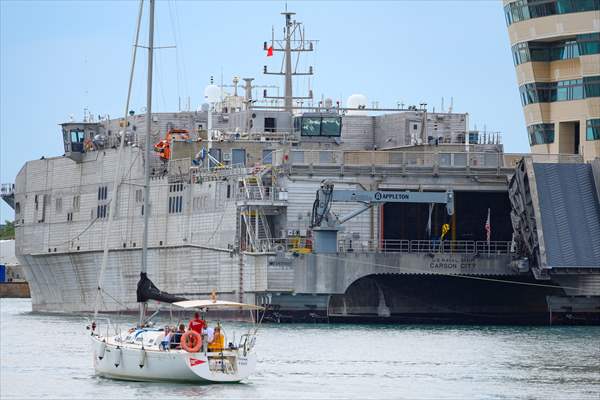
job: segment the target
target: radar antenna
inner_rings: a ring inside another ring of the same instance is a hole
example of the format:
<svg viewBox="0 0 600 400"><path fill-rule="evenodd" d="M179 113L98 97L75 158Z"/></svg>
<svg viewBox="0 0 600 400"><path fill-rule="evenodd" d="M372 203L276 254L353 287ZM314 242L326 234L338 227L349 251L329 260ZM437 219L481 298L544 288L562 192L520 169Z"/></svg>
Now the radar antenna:
<svg viewBox="0 0 600 400"><path fill-rule="evenodd" d="M291 112L294 100L313 100L313 94L311 89L306 97L293 96L292 81L292 77L301 75L308 76L313 75L313 67L310 65L308 71L298 72L298 66L300 53L314 51L314 44L318 41L305 39L305 33L303 24L291 19L295 12L288 12L286 8L287 11L280 13L285 16L284 40L275 40L273 32L270 46L268 46L268 42L264 42L264 50L270 52L284 52L284 58L282 68L279 72L269 72L265 64L262 72L266 75L280 75L285 77L285 89L284 96L268 96L265 89L262 97L266 99L271 99L284 100L284 110ZM292 53L298 53L295 67L292 69Z"/></svg>

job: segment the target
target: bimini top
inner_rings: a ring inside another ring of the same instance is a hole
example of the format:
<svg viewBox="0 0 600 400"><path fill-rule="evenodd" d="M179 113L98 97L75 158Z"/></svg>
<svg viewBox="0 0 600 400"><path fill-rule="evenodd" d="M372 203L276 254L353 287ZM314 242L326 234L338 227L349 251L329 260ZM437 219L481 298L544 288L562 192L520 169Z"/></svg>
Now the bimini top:
<svg viewBox="0 0 600 400"><path fill-rule="evenodd" d="M262 310L265 308L260 306L249 304L228 301L216 300L205 299L203 300L190 300L175 302L171 304L186 309L192 308L221 309L235 309L258 310Z"/></svg>

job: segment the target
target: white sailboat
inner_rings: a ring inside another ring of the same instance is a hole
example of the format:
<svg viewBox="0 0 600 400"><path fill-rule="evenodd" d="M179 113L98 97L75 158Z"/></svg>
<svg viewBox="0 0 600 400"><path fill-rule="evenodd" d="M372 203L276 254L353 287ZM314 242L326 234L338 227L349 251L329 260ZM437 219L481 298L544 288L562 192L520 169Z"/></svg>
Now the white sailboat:
<svg viewBox="0 0 600 400"><path fill-rule="evenodd" d="M210 347L208 333L201 334L202 340L192 343L192 348L164 349L160 346L165 332L161 329L136 327L112 336L102 335L97 325L91 334L95 370L97 375L110 378L137 381L212 382L239 382L250 376L256 367L256 354L254 350L257 329L252 329L245 334L241 335L237 343L224 341L228 345L215 349ZM185 309L199 309L205 312L228 310L241 310L255 311L261 307L242 303L214 300L188 300L172 304ZM106 329L111 330L110 321ZM182 337L182 344L186 340Z"/></svg>
<svg viewBox="0 0 600 400"><path fill-rule="evenodd" d="M204 317L210 312L237 311L248 311L252 321L256 321L254 315L263 308L255 305L217 300L216 295L204 300L188 300L160 291L147 276L148 222L148 212L144 213L143 245L140 278L137 289L137 299L140 306L140 317L138 325L121 332L113 327L109 319L98 317L103 278L108 256L108 238L114 213L110 211L105 236L104 253L100 273L93 319L90 325L94 367L96 375L117 379L139 381L229 382L238 382L248 377L256 368L256 356L254 349L259 322L255 322L237 341L227 337L227 332L218 323L219 333L211 335L209 330L189 331L181 334L179 342L172 343L168 330L151 327L151 319L156 313L146 319L148 299L169 303L183 310L197 310ZM155 0L149 0L149 26L146 129L144 209L149 210L150 158L151 147L150 142L152 108L152 84L154 20ZM130 74L129 89L125 110L124 126L127 127L127 117L143 7L143 0L140 0L137 28ZM113 183L112 198L117 198L122 150L125 136L123 131Z"/></svg>

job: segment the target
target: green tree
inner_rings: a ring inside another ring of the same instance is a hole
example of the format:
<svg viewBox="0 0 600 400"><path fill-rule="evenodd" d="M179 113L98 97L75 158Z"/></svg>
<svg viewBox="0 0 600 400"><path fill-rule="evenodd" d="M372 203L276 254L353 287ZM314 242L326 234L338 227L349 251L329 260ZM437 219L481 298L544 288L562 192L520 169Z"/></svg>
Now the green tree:
<svg viewBox="0 0 600 400"><path fill-rule="evenodd" d="M4 225L0 230L0 240L14 239L15 237L15 231L14 222L13 222L6 220Z"/></svg>

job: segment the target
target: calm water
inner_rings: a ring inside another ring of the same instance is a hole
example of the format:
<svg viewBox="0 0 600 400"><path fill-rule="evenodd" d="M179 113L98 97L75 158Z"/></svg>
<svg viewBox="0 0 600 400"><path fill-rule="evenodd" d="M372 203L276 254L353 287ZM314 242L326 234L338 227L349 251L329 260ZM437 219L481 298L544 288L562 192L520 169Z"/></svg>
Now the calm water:
<svg viewBox="0 0 600 400"><path fill-rule="evenodd" d="M247 383L226 385L154 384L115 381L94 376L89 345L82 318L33 314L29 300L1 299L1 349L0 398L101 398L105 399L154 398L197 398L246 399L301 398L306 399L339 398L514 398L600 399L600 327L508 327L406 326L300 325L264 325L258 340L259 365L256 373Z"/></svg>

